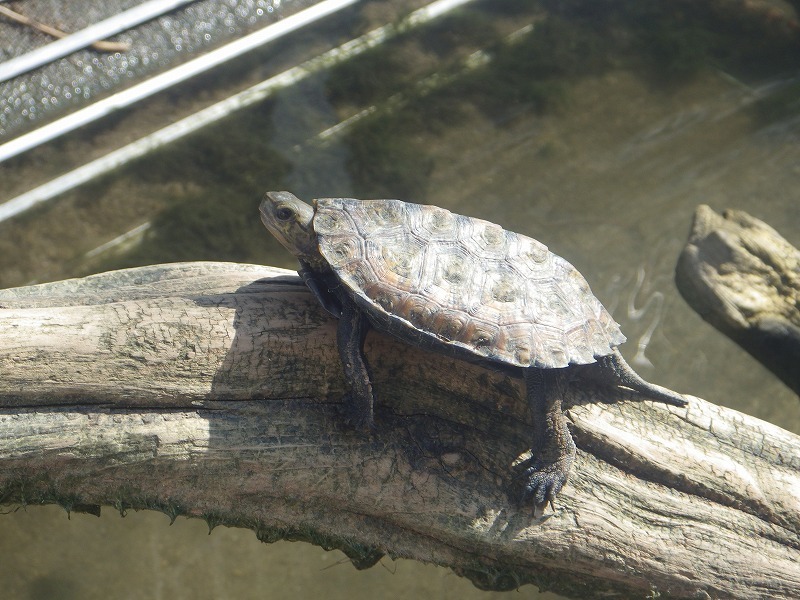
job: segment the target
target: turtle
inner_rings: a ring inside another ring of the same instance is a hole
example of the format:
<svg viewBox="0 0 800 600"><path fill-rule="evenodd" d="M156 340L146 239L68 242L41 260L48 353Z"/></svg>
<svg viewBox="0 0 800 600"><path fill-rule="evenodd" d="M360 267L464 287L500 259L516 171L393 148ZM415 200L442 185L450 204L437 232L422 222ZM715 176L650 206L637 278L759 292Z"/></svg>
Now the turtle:
<svg viewBox="0 0 800 600"><path fill-rule="evenodd" d="M571 264L538 241L481 219L455 214L443 208L388 199L318 198L310 205L289 192L267 192L260 205L261 220L270 233L300 261L299 275L323 306L337 321L337 345L349 391L345 401L354 427L372 430L374 394L363 349L366 332L372 327L413 345L469 361L508 368L523 378L534 427L530 458L523 465L518 494L520 504L532 505L539 514L553 502L567 480L577 451L561 409L566 387L574 379L589 379L612 388L630 388L640 397L680 407L688 404L681 394L643 380L624 359L616 348L626 340L615 320L592 293L586 279Z"/></svg>

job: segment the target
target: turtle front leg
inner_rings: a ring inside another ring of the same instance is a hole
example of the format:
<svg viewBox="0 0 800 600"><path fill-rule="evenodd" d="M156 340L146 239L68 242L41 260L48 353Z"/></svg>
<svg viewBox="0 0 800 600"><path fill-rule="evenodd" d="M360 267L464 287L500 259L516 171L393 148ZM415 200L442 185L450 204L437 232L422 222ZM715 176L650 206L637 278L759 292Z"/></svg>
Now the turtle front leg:
<svg viewBox="0 0 800 600"><path fill-rule="evenodd" d="M337 345L344 372L346 382L350 390L345 397L349 419L357 429L366 430L372 429L374 425L373 414L373 392L370 376L363 352L364 341L369 328L369 322L364 314L350 298L342 299L341 315L338 322L337 337Z"/></svg>
<svg viewBox="0 0 800 600"><path fill-rule="evenodd" d="M523 499L524 503L533 502L536 514L540 515L548 503L554 508L554 499L567 481L576 452L576 448L561 408L567 380L561 369L539 369L532 367L524 370L528 401L534 422L534 439L532 447L532 456L525 471L526 480L524 484Z"/></svg>

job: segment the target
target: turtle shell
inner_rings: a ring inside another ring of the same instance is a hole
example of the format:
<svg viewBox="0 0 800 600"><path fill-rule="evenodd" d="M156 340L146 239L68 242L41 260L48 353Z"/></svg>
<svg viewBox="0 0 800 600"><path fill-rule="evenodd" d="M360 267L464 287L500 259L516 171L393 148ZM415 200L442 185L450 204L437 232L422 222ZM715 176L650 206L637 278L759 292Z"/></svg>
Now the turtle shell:
<svg viewBox="0 0 800 600"><path fill-rule="evenodd" d="M483 220L458 215L438 207L413 204L395 200L361 200L342 198L317 199L313 224L321 254L337 277L377 327L424 347L471 353L477 357L521 367L555 368L595 362L596 357L607 355L625 339L618 325L590 290L588 283L570 263L549 251L542 243Z"/></svg>

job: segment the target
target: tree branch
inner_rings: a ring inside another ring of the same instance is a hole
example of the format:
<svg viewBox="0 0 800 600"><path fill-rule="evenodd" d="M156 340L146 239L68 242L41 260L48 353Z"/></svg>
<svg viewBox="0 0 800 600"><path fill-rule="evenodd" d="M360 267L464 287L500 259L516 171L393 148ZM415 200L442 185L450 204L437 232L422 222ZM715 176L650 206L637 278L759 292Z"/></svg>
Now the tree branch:
<svg viewBox="0 0 800 600"><path fill-rule="evenodd" d="M512 466L531 444L521 380L415 349L373 332L365 345L377 391L377 431L369 437L349 430L339 413L343 381L334 344L335 326L295 276L267 267L214 263L187 263L118 271L75 280L0 291L0 497L4 503L59 503L73 510L147 508L255 530L261 540L298 539L345 551L359 568L371 565L383 554L446 565L484 589L510 589L527 582L577 597L800 598L800 438L757 419L692 398L687 409L599 396L598 389L569 387L569 415L579 450L571 481L558 498L556 513L539 520L507 498Z"/></svg>

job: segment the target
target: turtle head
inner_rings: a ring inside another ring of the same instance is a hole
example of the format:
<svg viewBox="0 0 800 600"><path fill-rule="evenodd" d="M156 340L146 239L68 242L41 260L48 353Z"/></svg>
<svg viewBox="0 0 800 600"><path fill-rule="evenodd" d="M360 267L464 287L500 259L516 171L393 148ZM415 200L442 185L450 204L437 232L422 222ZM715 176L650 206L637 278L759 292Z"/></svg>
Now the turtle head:
<svg viewBox="0 0 800 600"><path fill-rule="evenodd" d="M311 264L317 264L321 259L318 248L316 235L312 224L314 213L313 208L289 192L267 192L260 204L259 210L263 224L278 241L299 259Z"/></svg>

